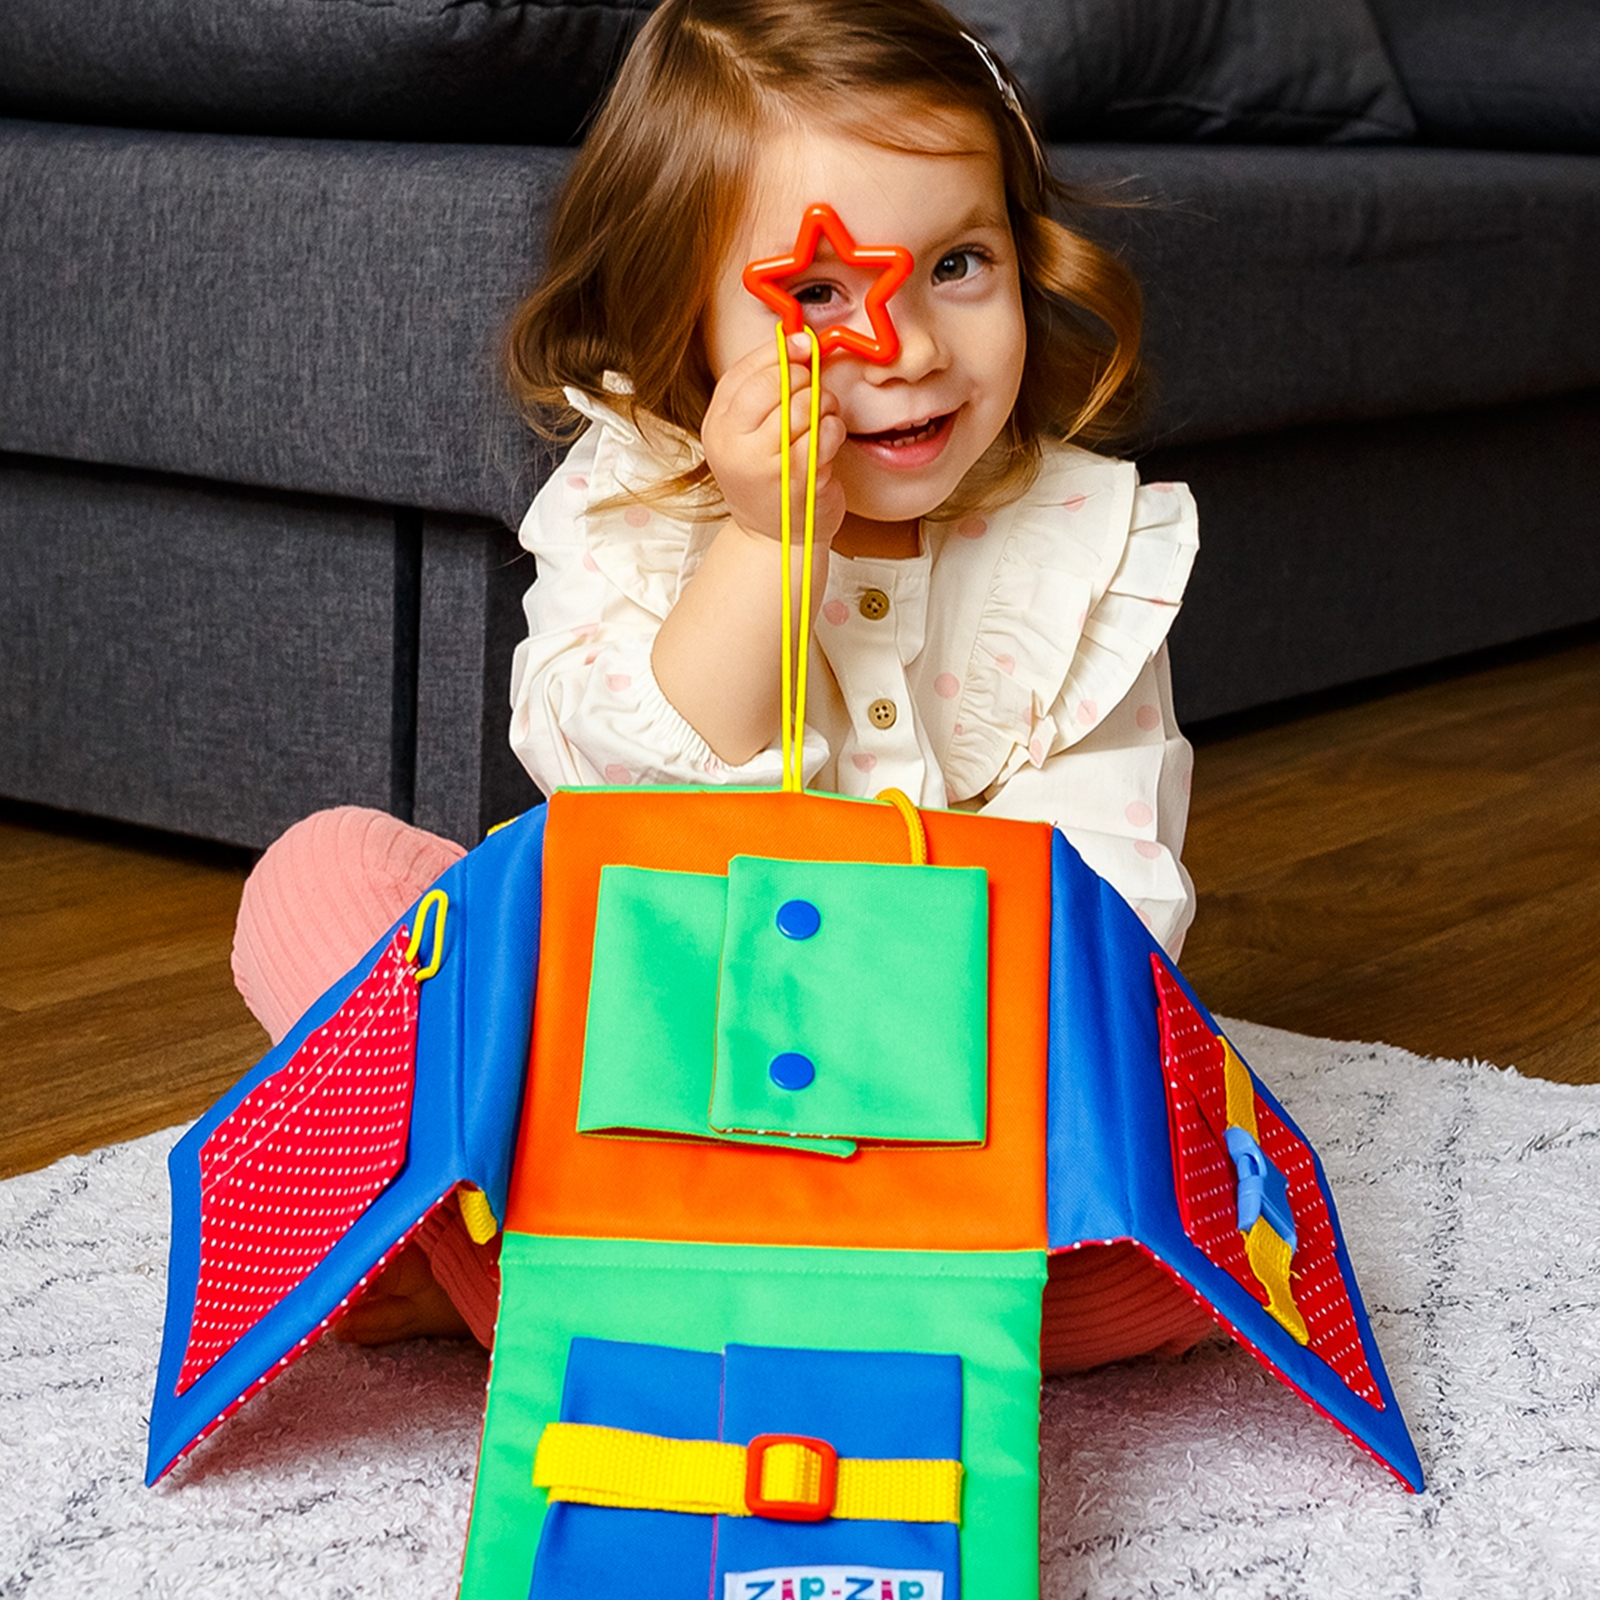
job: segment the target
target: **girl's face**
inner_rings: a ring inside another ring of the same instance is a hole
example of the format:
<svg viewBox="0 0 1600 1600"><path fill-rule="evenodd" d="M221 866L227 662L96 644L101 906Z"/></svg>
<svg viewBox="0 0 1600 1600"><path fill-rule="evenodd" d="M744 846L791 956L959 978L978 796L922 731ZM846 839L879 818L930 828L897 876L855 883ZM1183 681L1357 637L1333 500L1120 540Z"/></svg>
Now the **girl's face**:
<svg viewBox="0 0 1600 1600"><path fill-rule="evenodd" d="M1009 223L998 148L986 120L972 113L908 114L902 106L886 104L883 115L939 154L895 150L822 128L775 132L763 142L746 215L716 276L705 324L707 354L715 378L759 346L773 345L774 314L744 289L740 275L749 260L789 254L806 207L822 201L832 206L859 247L898 243L913 252L914 273L887 304L901 345L895 361L881 366L839 351L824 361L823 384L837 399L849 435L832 467L851 515L896 524L926 516L947 498L1006 425L1020 388L1026 342L1017 257ZM841 323L871 333L862 304L876 272L844 265L824 239L814 264L783 285L799 300L816 330Z"/></svg>

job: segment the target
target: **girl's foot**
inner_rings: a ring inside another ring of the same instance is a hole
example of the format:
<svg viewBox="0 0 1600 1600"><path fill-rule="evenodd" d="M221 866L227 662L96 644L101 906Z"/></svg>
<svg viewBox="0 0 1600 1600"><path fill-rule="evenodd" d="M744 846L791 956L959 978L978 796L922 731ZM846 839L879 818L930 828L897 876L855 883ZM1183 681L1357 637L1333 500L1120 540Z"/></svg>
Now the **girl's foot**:
<svg viewBox="0 0 1600 1600"><path fill-rule="evenodd" d="M372 1346L424 1337L473 1338L471 1328L433 1275L427 1256L415 1242L408 1243L332 1328L334 1336L346 1343Z"/></svg>

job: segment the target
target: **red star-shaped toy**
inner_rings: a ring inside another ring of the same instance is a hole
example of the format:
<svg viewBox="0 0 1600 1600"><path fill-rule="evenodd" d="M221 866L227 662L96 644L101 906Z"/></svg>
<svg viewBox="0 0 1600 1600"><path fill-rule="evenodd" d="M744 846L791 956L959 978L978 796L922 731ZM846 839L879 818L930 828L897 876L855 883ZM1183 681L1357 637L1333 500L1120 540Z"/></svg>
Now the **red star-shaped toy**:
<svg viewBox="0 0 1600 1600"><path fill-rule="evenodd" d="M871 362L888 364L896 358L899 348L898 336L887 309L887 301L913 272L912 252L900 246L872 246L859 249L833 208L821 202L806 209L791 255L753 261L743 271L742 282L747 290L780 315L786 333L799 334L805 326L804 308L780 283L810 267L824 235L844 265L881 269L865 297L865 307L872 330L872 337L843 326L828 327L817 335L822 356L841 349Z"/></svg>

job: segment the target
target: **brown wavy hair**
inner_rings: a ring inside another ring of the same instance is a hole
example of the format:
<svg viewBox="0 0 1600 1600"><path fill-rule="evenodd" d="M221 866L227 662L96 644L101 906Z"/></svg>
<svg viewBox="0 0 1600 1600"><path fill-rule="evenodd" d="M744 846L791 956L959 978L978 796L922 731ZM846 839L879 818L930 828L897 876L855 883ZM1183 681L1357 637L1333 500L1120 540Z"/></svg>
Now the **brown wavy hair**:
<svg viewBox="0 0 1600 1600"><path fill-rule="evenodd" d="M895 118L882 115L886 98L921 112L974 111L988 122L998 143L1009 218L1018 253L1027 342L1020 393L1007 428L973 470L944 514L1013 497L1032 482L1044 437L1100 443L1125 429L1132 410L1141 321L1139 288L1120 260L1051 218L1047 207L1087 203L1051 176L1037 135L1008 77L1005 92L958 20L932 0L666 0L643 27L569 175L552 217L545 275L516 312L507 340L507 364L513 397L530 425L545 438L569 442L583 425L562 394L567 386L625 410L636 421L645 413L697 435L715 385L700 334L715 274L743 213L762 132L812 119L891 149L923 149L893 142ZM715 495L705 465L664 488ZM608 370L630 379L632 395L617 395L603 385Z"/></svg>

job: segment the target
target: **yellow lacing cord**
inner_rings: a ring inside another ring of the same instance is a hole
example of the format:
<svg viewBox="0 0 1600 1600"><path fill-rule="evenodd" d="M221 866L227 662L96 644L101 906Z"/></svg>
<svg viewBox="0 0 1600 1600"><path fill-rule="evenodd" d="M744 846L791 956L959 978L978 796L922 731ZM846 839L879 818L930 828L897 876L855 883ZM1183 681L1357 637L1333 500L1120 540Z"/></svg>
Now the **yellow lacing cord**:
<svg viewBox="0 0 1600 1600"><path fill-rule="evenodd" d="M713 1441L678 1439L582 1423L556 1422L546 1424L536 1450L532 1484L548 1491L549 1499L610 1507L738 1516L752 1515L746 1496L749 1455L744 1446ZM829 1514L840 1519L959 1524L963 1467L957 1460L839 1458L834 1501ZM769 1445L762 1458L760 1493L770 1501L816 1505L822 1471L815 1452L796 1442Z"/></svg>
<svg viewBox="0 0 1600 1600"><path fill-rule="evenodd" d="M899 811L907 827L912 864L919 866L926 865L928 860L926 833L919 811L907 795L897 788L886 788L875 797L890 804Z"/></svg>
<svg viewBox="0 0 1600 1600"><path fill-rule="evenodd" d="M791 569L793 552L791 446L789 435L792 380L786 332L780 319L776 327L780 373L780 438L782 501L780 515L782 560L781 597L783 620L782 677L782 715L783 791L799 793L803 788L802 759L807 692L820 414L820 348L815 332L807 325L805 330L810 342L811 375L802 551L803 564L798 635L796 642Z"/></svg>
<svg viewBox="0 0 1600 1600"><path fill-rule="evenodd" d="M803 787L802 760L807 694L820 418L820 346L813 328L804 327L810 342L811 375L802 551L803 565L797 645L793 617L792 562L793 545L791 445L788 434L792 392L792 374L786 334L781 319L775 328L779 354L781 427L780 434L782 498L780 513L782 561L781 598L783 621L783 644L781 664L782 728L782 787L785 792L800 792ZM914 865L927 864L925 830L915 806L901 790L888 788L876 797L897 806L906 822Z"/></svg>
<svg viewBox="0 0 1600 1600"><path fill-rule="evenodd" d="M408 945L405 958L408 965L415 962L420 950L430 908L437 906L437 914L434 924L434 939L431 958L428 964L415 972L416 981L420 984L436 974L442 962L444 950L444 937L449 900L445 890L434 889L424 896L418 907L415 927Z"/></svg>

